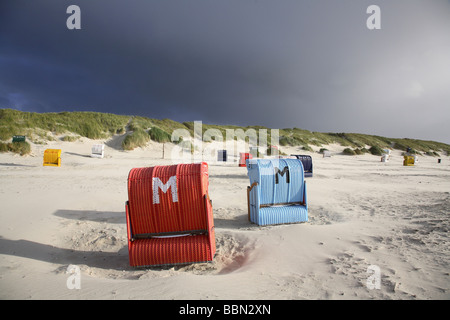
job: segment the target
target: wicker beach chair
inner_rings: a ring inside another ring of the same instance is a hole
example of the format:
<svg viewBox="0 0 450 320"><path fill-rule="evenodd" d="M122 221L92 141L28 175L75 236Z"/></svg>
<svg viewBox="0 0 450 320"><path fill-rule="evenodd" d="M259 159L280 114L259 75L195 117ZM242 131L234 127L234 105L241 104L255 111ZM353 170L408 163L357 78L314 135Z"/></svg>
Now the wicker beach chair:
<svg viewBox="0 0 450 320"><path fill-rule="evenodd" d="M240 167L246 167L246 162L248 159L252 159L253 157L251 153L240 153L239 166Z"/></svg>
<svg viewBox="0 0 450 320"><path fill-rule="evenodd" d="M415 162L415 158L416 157L412 156L405 155L404 158L403 165L406 166L414 166Z"/></svg>
<svg viewBox="0 0 450 320"><path fill-rule="evenodd" d="M98 158L103 158L104 156L104 145L102 144L95 144L97 145L93 145L92 148L91 157Z"/></svg>
<svg viewBox="0 0 450 320"><path fill-rule="evenodd" d="M312 157L309 155L293 155L302 162L304 170L304 177L312 177L313 175L313 166Z"/></svg>
<svg viewBox="0 0 450 320"><path fill-rule="evenodd" d="M297 159L253 159L247 161L248 174L250 181L250 185L247 189L248 209L248 216L250 221L258 225L268 225L303 222L308 221L308 212L306 192L306 183L304 180L304 172L302 162Z"/></svg>
<svg viewBox="0 0 450 320"><path fill-rule="evenodd" d="M43 166L55 166L60 167L61 165L61 150L59 149L47 149L44 151L43 162Z"/></svg>
<svg viewBox="0 0 450 320"><path fill-rule="evenodd" d="M168 166L158 166L146 168L134 168L129 172L128 183L128 194L129 198L126 204L126 211L129 259L130 266L147 266L183 264L212 261L216 250L214 226L211 202L208 195L208 166L205 162L198 164L183 164Z"/></svg>

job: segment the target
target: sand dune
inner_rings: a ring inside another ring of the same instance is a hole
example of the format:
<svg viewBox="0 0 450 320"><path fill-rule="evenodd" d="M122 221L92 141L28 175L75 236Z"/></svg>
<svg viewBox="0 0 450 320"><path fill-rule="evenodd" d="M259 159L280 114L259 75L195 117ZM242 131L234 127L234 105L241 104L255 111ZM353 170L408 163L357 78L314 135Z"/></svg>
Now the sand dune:
<svg viewBox="0 0 450 320"><path fill-rule="evenodd" d="M394 151L389 162L383 164L376 155L346 156L340 154L341 146L328 146L334 155L327 159L313 152L314 177L308 178L309 222L297 224L261 227L248 223L246 189L249 183L246 168L238 167L236 162L209 164L210 196L213 202L216 236L217 253L212 263L160 268L130 268L128 258L124 204L127 199L127 176L131 168L167 164L171 164L169 144L165 146L166 159L162 159L162 145L152 142L146 147L127 152L118 149L119 136L108 141L94 141L84 138L76 142L53 141L45 145L32 145L32 155L23 157L8 153L0 153L0 199L2 204L0 230L0 299L450 299L449 265L450 159L446 156L439 165L436 158L423 156L415 167L403 167L400 152ZM62 167L42 167L42 155L46 148L62 148ZM80 289L68 289L69 265L81 268ZM106 143L105 159L89 158L93 143ZM378 267L381 287L371 289L368 281ZM299 153L297 148L287 148L286 154Z"/></svg>

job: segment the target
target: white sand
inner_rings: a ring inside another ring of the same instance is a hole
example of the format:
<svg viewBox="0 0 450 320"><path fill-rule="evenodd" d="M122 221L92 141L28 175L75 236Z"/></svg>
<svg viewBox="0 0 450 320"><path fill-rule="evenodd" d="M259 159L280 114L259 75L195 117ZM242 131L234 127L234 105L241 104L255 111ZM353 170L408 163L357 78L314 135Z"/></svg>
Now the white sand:
<svg viewBox="0 0 450 320"><path fill-rule="evenodd" d="M128 152L118 150L121 137L106 142L104 159L90 158L92 144L104 142L85 139L72 143L56 141L43 145L32 145L32 155L23 157L9 153L0 153L0 299L450 299L449 261L450 159L444 155L439 165L434 157L420 157L415 167L403 167L400 152L394 151L389 162L381 164L379 156L346 156L339 154L343 147L329 146L334 153L330 159L313 152L314 177L308 179L309 223L259 227L248 222L246 188L249 184L246 169L232 162L226 164L210 163L210 196L213 201L217 250L213 263L171 268L133 269L128 264L128 258L124 204L127 199L127 176L131 168L173 163L162 159L162 144L150 143L148 147ZM48 148L62 148L62 167L42 167L43 151ZM71 275L67 271L69 264L80 267L80 289L68 289L67 281ZM380 269L380 289L367 287L367 278L376 276L367 270ZM307 153L291 148L283 150L287 153ZM170 147L166 145L165 155L169 158Z"/></svg>

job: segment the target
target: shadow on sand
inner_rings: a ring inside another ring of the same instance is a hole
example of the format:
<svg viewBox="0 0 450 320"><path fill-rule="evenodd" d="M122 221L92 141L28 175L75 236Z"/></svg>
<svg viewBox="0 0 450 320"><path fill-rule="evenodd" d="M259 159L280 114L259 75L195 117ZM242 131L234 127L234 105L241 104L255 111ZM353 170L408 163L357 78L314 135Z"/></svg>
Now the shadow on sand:
<svg viewBox="0 0 450 320"><path fill-rule="evenodd" d="M63 248L59 248L48 244L43 244L36 242L22 239L18 240L13 240L2 238L0 238L0 254L9 255L27 258L51 263L69 265L69 264L82 265L87 265L88 267L92 267L104 269L125 270L132 270L128 263L128 250L126 245L117 252L85 251L81 251Z"/></svg>
<svg viewBox="0 0 450 320"><path fill-rule="evenodd" d="M70 152L63 152L66 154L78 156L83 157L91 158L91 156L89 155L76 153Z"/></svg>
<svg viewBox="0 0 450 320"><path fill-rule="evenodd" d="M8 166L23 167L36 167L38 166L30 165L17 164L13 163L0 163L0 166Z"/></svg>
<svg viewBox="0 0 450 320"><path fill-rule="evenodd" d="M66 248L62 248L49 244L44 244L24 239L14 240L7 239L0 236L0 254L22 257L51 263L67 265L72 264L105 269L122 270L132 270L128 262L128 248L126 244L116 252L106 252L99 250L88 251ZM88 221L114 223L126 223L125 212L111 212L72 210L57 210L54 215L62 218L80 221Z"/></svg>
<svg viewBox="0 0 450 320"><path fill-rule="evenodd" d="M77 265L85 265L89 267L111 270L125 271L133 271L137 269L129 266L128 253L128 248L126 244L116 252L105 252L100 250L92 251L78 250L67 248L62 248L49 244L45 244L23 239L15 240L7 239L0 236L0 254L20 257L42 261L55 264L66 265L72 264ZM125 212L112 212L73 210L57 210L54 215L62 218L83 221L103 222L112 223L126 223ZM249 222L246 215L242 215L232 219L226 219L214 218L215 227L219 229L242 229L242 228L258 230L259 227Z"/></svg>
<svg viewBox="0 0 450 320"><path fill-rule="evenodd" d="M120 223L126 223L125 208L123 212L112 212L89 210L57 210L53 215L63 218L82 221L104 222L117 224Z"/></svg>

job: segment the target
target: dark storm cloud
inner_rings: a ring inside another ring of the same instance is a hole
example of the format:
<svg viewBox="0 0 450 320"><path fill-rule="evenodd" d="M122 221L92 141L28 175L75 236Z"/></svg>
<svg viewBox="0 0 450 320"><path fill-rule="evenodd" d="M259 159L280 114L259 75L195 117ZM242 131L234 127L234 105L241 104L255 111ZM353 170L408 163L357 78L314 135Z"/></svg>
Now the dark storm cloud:
<svg viewBox="0 0 450 320"><path fill-rule="evenodd" d="M450 53L450 6L448 1L271 1L267 0L243 1L146 1L142 0L114 1L35 1L5 0L0 5L0 102L2 106L33 111L91 110L162 118L166 117L180 121L201 120L206 123L251 125L258 124L276 128L297 127L318 131L361 132L397 137L413 137L450 142L445 126L449 121ZM382 11L382 29L370 31L366 28L367 6L378 3ZM67 30L66 25L66 7L76 3L81 9L81 30Z"/></svg>

